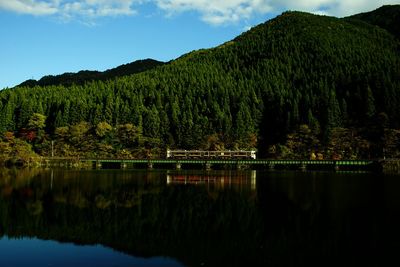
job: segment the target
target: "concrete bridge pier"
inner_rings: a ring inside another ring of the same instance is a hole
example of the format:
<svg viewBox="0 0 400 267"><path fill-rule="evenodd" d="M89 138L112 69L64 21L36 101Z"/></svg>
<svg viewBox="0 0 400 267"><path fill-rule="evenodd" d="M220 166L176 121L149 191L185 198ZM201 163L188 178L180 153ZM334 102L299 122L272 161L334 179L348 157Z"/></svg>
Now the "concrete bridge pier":
<svg viewBox="0 0 400 267"><path fill-rule="evenodd" d="M96 164L96 169L100 169L102 167L102 163L99 161L97 161Z"/></svg>
<svg viewBox="0 0 400 267"><path fill-rule="evenodd" d="M268 165L269 170L274 170L275 168L275 164L271 163Z"/></svg>
<svg viewBox="0 0 400 267"><path fill-rule="evenodd" d="M335 171L339 171L340 169L338 164L336 163L335 162L334 169Z"/></svg>
<svg viewBox="0 0 400 267"><path fill-rule="evenodd" d="M301 163L300 170L302 171L306 171L306 167L307 168L305 163Z"/></svg>
<svg viewBox="0 0 400 267"><path fill-rule="evenodd" d="M182 167L181 163L176 163L176 168L177 170L181 170L181 166Z"/></svg>
<svg viewBox="0 0 400 267"><path fill-rule="evenodd" d="M206 171L211 170L211 163L207 163L209 162L205 163L205 169L208 170Z"/></svg>

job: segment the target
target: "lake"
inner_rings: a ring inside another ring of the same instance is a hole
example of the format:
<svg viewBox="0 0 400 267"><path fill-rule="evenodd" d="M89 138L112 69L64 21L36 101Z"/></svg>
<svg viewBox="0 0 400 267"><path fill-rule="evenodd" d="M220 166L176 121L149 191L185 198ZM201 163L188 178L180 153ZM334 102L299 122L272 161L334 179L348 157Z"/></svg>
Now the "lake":
<svg viewBox="0 0 400 267"><path fill-rule="evenodd" d="M388 266L392 260L395 266L400 262L398 258L400 234L400 177L373 173L363 173L227 170L212 171L164 170L76 170L54 169L0 169L0 266L239 266Z"/></svg>

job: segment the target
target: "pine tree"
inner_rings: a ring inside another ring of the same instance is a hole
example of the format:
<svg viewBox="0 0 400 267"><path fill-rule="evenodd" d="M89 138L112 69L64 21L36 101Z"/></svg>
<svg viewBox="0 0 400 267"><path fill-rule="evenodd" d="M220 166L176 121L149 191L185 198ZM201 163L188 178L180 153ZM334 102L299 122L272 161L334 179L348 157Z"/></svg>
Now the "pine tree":
<svg viewBox="0 0 400 267"><path fill-rule="evenodd" d="M375 100L372 92L370 86L368 86L366 90L366 98L364 102L365 104L365 115L369 118L370 118L376 114L375 105Z"/></svg>

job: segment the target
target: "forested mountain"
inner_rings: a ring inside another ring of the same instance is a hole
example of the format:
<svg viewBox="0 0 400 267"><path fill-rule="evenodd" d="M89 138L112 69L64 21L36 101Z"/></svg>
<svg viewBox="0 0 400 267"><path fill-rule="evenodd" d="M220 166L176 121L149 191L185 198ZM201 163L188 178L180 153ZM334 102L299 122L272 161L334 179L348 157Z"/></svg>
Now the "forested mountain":
<svg viewBox="0 0 400 267"><path fill-rule="evenodd" d="M78 85L82 85L87 82L98 80L107 80L119 77L133 74L145 71L164 64L163 62L158 61L151 59L147 59L143 60L139 60L110 69L103 72L86 70L84 71L80 71L77 73L66 73L59 75L50 75L42 77L41 79L37 81L32 79L25 81L17 86L22 87L46 86L57 85L70 86L74 84Z"/></svg>
<svg viewBox="0 0 400 267"><path fill-rule="evenodd" d="M286 12L276 18L255 27L231 41L212 49L194 51L162 66L132 75L104 81L94 81L68 86L61 85L28 87L26 86L0 91L0 132L10 132L33 144L36 153L49 154L50 140L56 140L57 155L118 156L122 157L145 156L160 156L155 153L163 150L167 147L190 149L241 149L258 148L258 156L293 157L308 157L312 151L327 157L361 158L399 155L400 125L400 63L399 40L386 30L355 19L342 19L299 12Z"/></svg>
<svg viewBox="0 0 400 267"><path fill-rule="evenodd" d="M364 21L373 25L376 25L388 31L393 34L398 38L400 38L400 5L387 5L379 8L373 11L364 13L357 14L349 18L355 18Z"/></svg>

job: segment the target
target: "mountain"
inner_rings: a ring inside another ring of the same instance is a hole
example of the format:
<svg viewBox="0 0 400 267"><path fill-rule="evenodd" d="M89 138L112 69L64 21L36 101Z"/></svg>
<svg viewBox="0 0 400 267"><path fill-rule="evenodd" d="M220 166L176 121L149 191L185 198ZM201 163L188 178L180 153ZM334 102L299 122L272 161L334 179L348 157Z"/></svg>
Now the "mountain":
<svg viewBox="0 0 400 267"><path fill-rule="evenodd" d="M278 153L280 157L308 157L311 151L321 152L326 157L337 157L358 158L382 156L382 151L399 151L397 132L388 130L400 127L400 62L399 41L395 36L383 29L356 19L328 17L299 12L286 12L281 15L255 27L232 40L214 48L194 51L164 65L142 72L109 80L100 80L67 86L62 84L32 88L22 86L0 92L0 132L11 131L24 137L23 127L36 130L36 152L43 154L49 153L49 139L56 139L56 150L62 155L110 156L131 157L136 156L138 151L152 151L153 158L166 148L199 149L244 149L257 148L259 157ZM34 113L45 114L46 120L44 130L48 137L40 133Z"/></svg>
<svg viewBox="0 0 400 267"><path fill-rule="evenodd" d="M164 64L163 62L158 61L151 59L145 59L122 65L115 68L104 71L105 72L83 70L76 73L66 73L59 75L50 75L42 77L39 81L32 79L22 82L18 87L25 87L44 86L57 85L70 86L74 84L82 85L86 82L98 80L103 80L114 79L114 78L133 74L145 71Z"/></svg>
<svg viewBox="0 0 400 267"><path fill-rule="evenodd" d="M373 25L376 25L388 31L394 35L398 38L400 38L400 5L385 5L373 11L354 15L348 18L358 19L364 21Z"/></svg>

